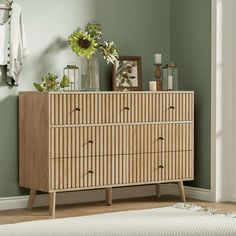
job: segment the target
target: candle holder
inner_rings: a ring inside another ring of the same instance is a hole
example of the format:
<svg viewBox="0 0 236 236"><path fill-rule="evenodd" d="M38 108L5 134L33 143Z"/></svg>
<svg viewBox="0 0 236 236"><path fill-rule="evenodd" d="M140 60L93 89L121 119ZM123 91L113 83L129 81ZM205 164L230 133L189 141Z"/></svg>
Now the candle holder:
<svg viewBox="0 0 236 236"><path fill-rule="evenodd" d="M161 68L162 64L154 64L156 67L155 71L156 83L156 91L162 91L162 87L161 76Z"/></svg>
<svg viewBox="0 0 236 236"><path fill-rule="evenodd" d="M70 91L80 90L79 77L79 69L74 62L69 62L65 68L63 70L63 74L67 76L69 78L69 82L70 86L65 90L72 90Z"/></svg>
<svg viewBox="0 0 236 236"><path fill-rule="evenodd" d="M162 82L163 90L178 90L178 70L175 64L171 63L167 64L162 68Z"/></svg>

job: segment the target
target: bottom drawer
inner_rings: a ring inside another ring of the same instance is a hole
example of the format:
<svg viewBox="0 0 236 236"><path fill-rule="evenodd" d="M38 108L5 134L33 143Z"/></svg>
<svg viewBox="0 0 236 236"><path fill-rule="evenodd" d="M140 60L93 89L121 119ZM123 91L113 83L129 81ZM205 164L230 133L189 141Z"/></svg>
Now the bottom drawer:
<svg viewBox="0 0 236 236"><path fill-rule="evenodd" d="M111 172L109 167L111 159L106 156L92 157L70 158L52 158L50 162L51 162L50 170L50 176L51 190L69 189L74 188L93 187L106 185L110 184L108 181L108 174L110 177L110 171Z"/></svg>
<svg viewBox="0 0 236 236"><path fill-rule="evenodd" d="M158 154L134 154L130 155L110 156L95 156L91 157L69 158L51 158L51 172L50 176L51 190L55 190L77 188L96 187L110 185L118 185L134 183L155 181L159 180L158 158Z"/></svg>
<svg viewBox="0 0 236 236"><path fill-rule="evenodd" d="M147 154L131 155L127 158L127 183L140 183L145 182L143 183L162 181L168 181L182 179L193 179L193 156L192 151L184 151L182 152L168 152Z"/></svg>
<svg viewBox="0 0 236 236"><path fill-rule="evenodd" d="M51 190L69 189L104 186L111 185L127 185L137 183L145 183L163 181L169 181L181 179L193 179L193 155L192 151L185 151L183 152L168 152L160 153L138 154L114 156L98 156L74 158L52 158L50 165L50 178Z"/></svg>
<svg viewBox="0 0 236 236"><path fill-rule="evenodd" d="M162 181L174 180L183 179L193 179L194 174L193 165L193 152L191 151L185 151L181 152L172 152L160 153L159 158L159 165L160 169L159 176L159 180Z"/></svg>

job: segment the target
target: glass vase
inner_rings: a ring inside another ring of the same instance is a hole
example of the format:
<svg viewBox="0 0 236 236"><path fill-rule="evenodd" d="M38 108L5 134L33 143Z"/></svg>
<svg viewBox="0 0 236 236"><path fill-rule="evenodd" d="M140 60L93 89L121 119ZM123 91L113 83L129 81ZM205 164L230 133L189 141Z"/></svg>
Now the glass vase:
<svg viewBox="0 0 236 236"><path fill-rule="evenodd" d="M81 57L81 90L84 91L98 91L100 90L99 79L99 65L97 57L94 56L89 58L85 57Z"/></svg>

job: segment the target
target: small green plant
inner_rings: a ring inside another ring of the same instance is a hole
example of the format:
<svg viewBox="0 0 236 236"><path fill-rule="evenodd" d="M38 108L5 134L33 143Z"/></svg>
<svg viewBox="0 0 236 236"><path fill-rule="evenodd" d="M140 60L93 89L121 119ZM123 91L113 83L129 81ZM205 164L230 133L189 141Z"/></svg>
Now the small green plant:
<svg viewBox="0 0 236 236"><path fill-rule="evenodd" d="M57 74L49 73L41 77L41 83L33 83L34 87L40 92L51 91L59 91L61 89L65 89L63 88L69 87L70 83L69 84L69 79L65 74L63 77L61 81L59 82Z"/></svg>

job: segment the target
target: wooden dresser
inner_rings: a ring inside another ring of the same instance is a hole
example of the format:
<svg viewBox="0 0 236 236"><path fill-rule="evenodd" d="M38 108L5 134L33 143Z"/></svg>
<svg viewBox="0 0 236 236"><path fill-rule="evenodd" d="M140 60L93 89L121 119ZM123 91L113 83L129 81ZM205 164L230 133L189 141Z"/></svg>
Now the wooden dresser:
<svg viewBox="0 0 236 236"><path fill-rule="evenodd" d="M192 180L194 176L193 159L193 137L194 115L193 106L194 96L193 92L185 92L180 91L176 92L51 92L47 93L31 92L21 92L19 99L19 138L20 158L19 162L20 186L31 189L28 208L32 208L37 189L38 190L50 193L50 214L55 215L55 206L56 192L103 188L106 189L107 203L111 205L112 193L112 187L152 184L157 184L157 195L159 191L159 183L170 182L178 182L182 200L185 201L183 181Z"/></svg>

